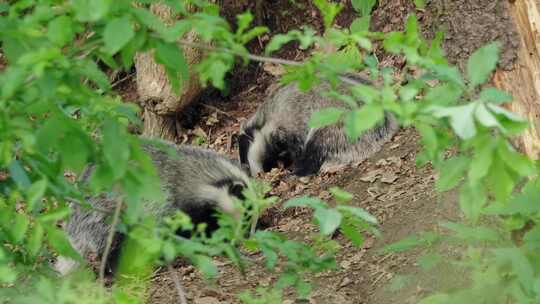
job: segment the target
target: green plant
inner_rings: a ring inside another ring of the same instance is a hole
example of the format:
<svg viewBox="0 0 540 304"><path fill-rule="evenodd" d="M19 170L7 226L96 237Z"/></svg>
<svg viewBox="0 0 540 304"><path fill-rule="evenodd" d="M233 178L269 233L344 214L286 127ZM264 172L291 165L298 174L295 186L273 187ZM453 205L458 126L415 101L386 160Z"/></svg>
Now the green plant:
<svg viewBox="0 0 540 304"><path fill-rule="evenodd" d="M361 209L344 206L351 196L335 188L332 193L339 204L331 208L318 199L303 198L290 201L286 206L306 206L314 209L314 218L319 230L313 237L315 248L268 231L254 232L254 220L275 199L264 199L265 187L253 185L248 189L245 219L239 222L223 216L221 229L209 238L179 213L159 225L143 214L139 203L145 199L161 199L157 176L148 157L140 148L141 139L127 132L127 124L140 124L136 106L124 103L112 92L110 83L97 62L111 69L131 68L135 52L153 50L157 61L164 65L173 87L179 90L189 71L179 43L206 49L207 57L196 67L202 81L223 89L225 73L231 69L237 59L280 62L287 65L282 82L297 82L301 89L308 90L324 78L334 84L343 81L351 84L350 94L328 93L344 102L342 108L326 109L313 115L310 125L315 128L342 122L349 137L354 139L383 118L384 111L393 112L403 125L412 125L421 133L423 149L418 157L419 165L431 162L439 174L437 189L444 191L460 186L460 208L466 216L464 223L442 223L451 234L444 236L429 232L390 246L387 250L404 250L416 246L451 241L467 247L462 253L460 266L468 270L470 285L451 293L430 295L423 303L514 302L533 303L540 298L538 245L539 193L536 164L513 149L507 140L525 130L527 123L499 105L512 100L507 93L483 85L495 67L498 56L498 44L490 44L476 51L469 60L465 79L457 68L448 65L441 48L442 33L429 42L421 38L415 16L409 16L404 32L377 33L369 31L369 15L375 3L354 1L354 7L361 15L348 30L330 27L341 6L321 0L315 3L323 16L326 31L322 37L309 27L274 36L266 46L266 56L292 41L298 41L303 50L315 45L334 47L338 52L331 54L315 52L303 63L251 55L243 45L268 30L262 27L249 28L253 17L248 13L238 15L236 32L218 14L218 6L204 1L192 1L198 8L197 13L188 13L182 1L164 1L180 19L166 26L145 7L154 1L120 1L97 0L83 1L21 0L0 4L0 41L7 64L0 74L0 258L0 297L7 302L31 301L69 303L84 301L129 303L142 301L141 296L130 292L129 285L145 280L156 263L168 262L180 255L186 257L210 278L217 272L210 257L223 254L241 268L248 266L240 248L261 251L269 269L282 262L284 266L276 285L260 292L260 299L246 294L240 296L243 302L278 301L283 287L294 286L300 297L307 297L311 287L302 274L331 269L335 264L331 252L337 248L327 239L337 228L356 245L362 244L362 231L377 232L372 226L377 221ZM110 292L97 285L87 273L60 280L51 271L47 261L59 254L80 260L57 224L69 216L67 201L84 205L84 196L114 190L123 195L126 208L119 226L128 236L125 253L119 263L123 280ZM379 69L374 51L374 42L382 44L384 51L406 57L406 65L397 78L391 69ZM342 74L363 69L384 83L379 88L358 84ZM66 171L79 176L89 162L97 167L86 188L64 178ZM201 44L185 42L181 36L191 29L195 29L202 39ZM181 227L197 231L192 239L182 239L172 232ZM511 237L516 231L524 234L517 243ZM450 147L458 152L448 158L445 153ZM528 177L522 190L515 186ZM490 225L482 224L481 218L490 218ZM243 232L252 231L248 239Z"/></svg>

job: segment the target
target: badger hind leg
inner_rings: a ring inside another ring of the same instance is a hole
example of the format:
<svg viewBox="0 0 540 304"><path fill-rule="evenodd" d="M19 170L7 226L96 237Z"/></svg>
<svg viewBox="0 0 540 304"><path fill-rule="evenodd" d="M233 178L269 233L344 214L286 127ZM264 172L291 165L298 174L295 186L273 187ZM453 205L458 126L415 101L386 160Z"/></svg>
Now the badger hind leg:
<svg viewBox="0 0 540 304"><path fill-rule="evenodd" d="M73 248L85 259L92 265L101 263L102 256L107 242L107 238L111 228L107 221L108 215L94 210L89 210L77 205L72 205L73 214L67 223L64 229ZM109 273L114 272L119 254L120 246L123 240L123 235L117 232L114 235L113 241L106 265L106 271ZM60 256L53 266L61 275L65 275L77 269L81 263L66 257ZM93 200L92 204L108 207L114 202L104 197L97 198L97 199L98 203Z"/></svg>

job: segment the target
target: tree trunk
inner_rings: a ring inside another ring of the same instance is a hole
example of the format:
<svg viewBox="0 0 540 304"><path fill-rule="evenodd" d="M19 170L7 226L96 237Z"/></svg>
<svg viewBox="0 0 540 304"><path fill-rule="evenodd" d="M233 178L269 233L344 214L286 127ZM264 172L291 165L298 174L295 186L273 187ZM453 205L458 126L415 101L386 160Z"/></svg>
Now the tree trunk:
<svg viewBox="0 0 540 304"><path fill-rule="evenodd" d="M154 112L145 108L143 113L144 127L142 135L146 137L159 138L171 141L175 141L176 135L176 119L175 115L159 115Z"/></svg>
<svg viewBox="0 0 540 304"><path fill-rule="evenodd" d="M540 40L540 0L522 0L513 2L509 6L509 10L518 30L520 38L520 43L518 57L513 69L509 71L498 70L494 76L494 83L499 88L511 92L515 100L508 105L508 109L529 120L530 126L527 130L518 140L518 144L521 150L533 159L537 159L540 151Z"/></svg>
<svg viewBox="0 0 540 304"><path fill-rule="evenodd" d="M144 109L144 126L143 135L150 137L158 137L166 139L173 140L176 136L177 131L175 118L177 113L194 101L204 88L200 84L198 76L193 69L194 65L202 61L203 55L201 50L190 47L181 46L189 68L189 80L182 82L182 88L180 94L175 94L167 78L166 72L162 65L156 63L151 52L137 54L135 60L137 89L140 101ZM169 7L160 3L151 5L151 11L167 23L172 23L172 13ZM183 39L190 41L197 41L196 33L192 31L185 35Z"/></svg>

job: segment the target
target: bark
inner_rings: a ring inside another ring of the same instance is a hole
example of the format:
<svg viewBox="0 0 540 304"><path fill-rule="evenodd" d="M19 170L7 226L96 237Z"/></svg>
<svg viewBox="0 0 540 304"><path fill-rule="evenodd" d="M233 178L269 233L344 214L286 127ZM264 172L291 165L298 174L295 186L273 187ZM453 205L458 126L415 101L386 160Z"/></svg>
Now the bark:
<svg viewBox="0 0 540 304"><path fill-rule="evenodd" d="M499 88L511 92L514 98L513 102L507 106L510 110L523 117L529 120L530 126L527 130L518 140L518 145L520 149L530 157L534 159L538 158L540 150L540 39L540 0L522 0L513 2L509 6L509 11L516 25L520 38L520 44L518 52L517 61L514 65L513 69L509 71L499 70L494 74L494 83Z"/></svg>
<svg viewBox="0 0 540 304"><path fill-rule="evenodd" d="M176 94L173 90L167 78L166 72L162 65L156 63L152 52L141 53L137 54L135 59L137 90L141 103L144 108L144 126L143 135L151 137L160 137L166 139L174 139L177 133L175 119L177 113L181 111L188 105L195 101L198 95L202 92L203 88L199 81L199 77L192 67L203 59L203 52L198 49L182 46L183 52L189 67L189 80L182 81L182 88L180 94ZM167 23L172 21L171 11L168 6L161 4L152 4L151 11ZM183 39L195 42L198 40L194 30L184 35Z"/></svg>
<svg viewBox="0 0 540 304"><path fill-rule="evenodd" d="M142 135L146 137L156 138L160 138L166 140L173 141L174 143L177 134L176 131L176 117L173 115L159 115L152 111L144 108L143 121L144 119L144 130Z"/></svg>

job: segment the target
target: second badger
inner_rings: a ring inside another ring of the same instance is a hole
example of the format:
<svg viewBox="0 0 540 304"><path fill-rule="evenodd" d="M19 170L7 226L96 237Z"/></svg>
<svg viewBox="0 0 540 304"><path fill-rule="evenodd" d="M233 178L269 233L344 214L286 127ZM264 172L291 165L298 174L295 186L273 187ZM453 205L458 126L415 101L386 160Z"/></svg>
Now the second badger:
<svg viewBox="0 0 540 304"><path fill-rule="evenodd" d="M307 125L312 114L326 107L340 107L344 104L339 100L321 96L322 92L329 91L330 87L329 83L323 83L307 93L300 91L295 84L291 84L277 88L266 99L253 116L242 125L239 137L239 152L242 165L248 167L252 177L261 172L268 172L281 161L286 167L292 166L294 174L301 176L311 175L334 167L363 161L379 150L397 131L399 127L397 122L391 114L386 113L382 123L367 131L354 143L349 142L341 126L336 125L324 127L319 129L310 129ZM342 85L337 91L343 92L346 88ZM364 78L357 79L364 83L369 83Z"/></svg>
<svg viewBox="0 0 540 304"><path fill-rule="evenodd" d="M177 153L178 157L173 157L153 146L145 145L144 150L150 155L159 175L167 200L163 205L155 202L144 202L145 211L154 215L159 219L178 210L183 211L191 217L194 224L205 222L209 232L218 228L217 220L214 215L217 208L237 218L241 216L240 212L234 205L234 198L243 199L242 191L248 184L248 176L232 161L212 151L200 148L187 146L173 146ZM100 259L105 249L107 236L110 230L110 226L107 221L107 214L91 210L84 209L77 205L73 204L73 213L65 228L72 245L83 257L95 256ZM79 265L75 261L61 256L55 264L55 269L62 274L70 272ZM123 239L121 235L117 234L111 253L107 262L109 271L114 271L119 248ZM113 200L102 196L88 200L94 206L111 210L115 207Z"/></svg>

